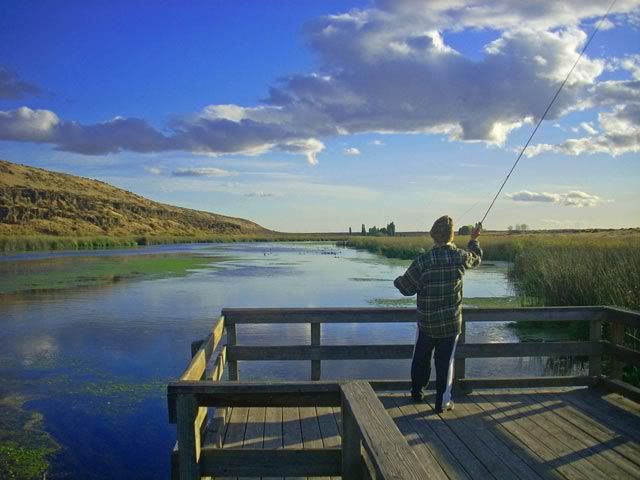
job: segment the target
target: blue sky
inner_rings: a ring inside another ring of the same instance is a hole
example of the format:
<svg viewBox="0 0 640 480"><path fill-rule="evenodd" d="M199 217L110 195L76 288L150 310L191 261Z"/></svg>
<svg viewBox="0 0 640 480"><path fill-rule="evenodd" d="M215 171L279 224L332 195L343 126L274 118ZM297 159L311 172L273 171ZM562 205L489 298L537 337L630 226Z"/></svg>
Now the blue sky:
<svg viewBox="0 0 640 480"><path fill-rule="evenodd" d="M161 202L252 219L266 227L284 231L336 231L395 222L399 230L426 230L435 218L448 212L459 225L479 221L546 105L608 5L593 1L540 2L387 0L350 2L301 0L188 2L28 2L10 1L0 3L0 159L99 179ZM610 17L595 38L488 217L485 227L501 229L524 222L533 228L637 227L640 216L640 1L617 0Z"/></svg>

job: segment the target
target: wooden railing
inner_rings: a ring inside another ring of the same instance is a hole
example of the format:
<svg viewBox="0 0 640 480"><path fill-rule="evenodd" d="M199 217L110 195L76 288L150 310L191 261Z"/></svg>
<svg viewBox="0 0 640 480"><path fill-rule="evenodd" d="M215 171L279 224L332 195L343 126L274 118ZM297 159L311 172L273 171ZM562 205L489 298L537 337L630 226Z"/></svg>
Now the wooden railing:
<svg viewBox="0 0 640 480"><path fill-rule="evenodd" d="M289 309L225 309L207 338L192 345L192 360L180 379L168 386L169 420L177 425L177 442L172 458L173 478L189 479L210 475L249 476L341 475L345 478L359 478L362 473L373 478L426 478L419 475L420 463L414 463L408 446L374 394L374 390L405 390L411 385L405 380L379 380L348 382L320 382L322 361L350 359L411 359L414 345L323 345L321 341L322 325L329 323L387 323L416 322L416 314L414 309L351 308ZM640 390L622 381L622 370L625 362L640 366L640 352L624 346L625 329L640 329L640 312L607 307L551 307L546 308L490 309L467 309L463 311L464 323L518 321L551 322L583 321L591 324L589 341L512 343L466 343L463 331L456 349L455 377L458 389L538 387L545 386L600 385L640 401ZM313 406L341 406L343 422L342 449L269 450L221 449L227 407L258 406ZM466 378L465 358L542 356L578 356L589 356L589 370L586 376L531 377L521 378ZM241 383L238 361L307 360L311 362L311 382ZM284 346L254 346L238 344L237 325L260 324L310 324L310 341L307 345ZM400 453L411 458L401 476L395 470L402 463L383 455L393 449L385 448L386 442L401 443ZM602 376L602 358L604 354L611 364L609 377ZM604 321L610 324L611 340L602 341L602 328ZM208 420L208 441L205 447L201 435ZM226 365L230 382L222 381ZM210 420L208 407L216 407ZM220 344L226 331L226 345Z"/></svg>

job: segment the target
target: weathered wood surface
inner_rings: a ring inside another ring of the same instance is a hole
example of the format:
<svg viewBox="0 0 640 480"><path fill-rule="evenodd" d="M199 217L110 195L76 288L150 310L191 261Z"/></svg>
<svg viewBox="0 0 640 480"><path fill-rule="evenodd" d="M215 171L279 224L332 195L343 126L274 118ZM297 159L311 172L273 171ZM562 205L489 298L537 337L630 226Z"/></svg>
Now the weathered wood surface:
<svg viewBox="0 0 640 480"><path fill-rule="evenodd" d="M467 396L454 394L455 410L438 415L432 413L433 395L427 395L425 403L415 404L406 393L377 393L382 405L430 476L434 480L457 479L588 479L601 478L625 480L638 478L640 471L640 405L619 395L586 388L547 388L543 389L479 390ZM302 478L313 475L338 476L337 466L341 464L340 445L341 414L338 408L326 407L239 407L231 409L224 434L224 449L215 451L207 445L201 451L203 473L247 477L261 472L273 478Z"/></svg>
<svg viewBox="0 0 640 480"><path fill-rule="evenodd" d="M343 399L342 406L343 417L349 416L355 424L363 447L368 453L375 472L374 478L387 479L423 480L429 478L431 474L418 458L409 445L404 441L401 433L391 418L386 412L382 404L369 384L363 381L354 381L343 385L342 390ZM345 465L344 459L350 452L343 450L343 465ZM360 455L358 450L357 456L359 460ZM352 478L346 474L346 478Z"/></svg>
<svg viewBox="0 0 640 480"><path fill-rule="evenodd" d="M189 394L194 396L200 406L219 407L245 407L258 406L262 407L309 406L340 406L340 385L336 382L247 382L240 383L232 382L197 381L180 382L171 382L168 386L168 395L174 398L182 394Z"/></svg>
<svg viewBox="0 0 640 480"><path fill-rule="evenodd" d="M628 327L636 328L636 329L640 328L640 313L635 311L630 310L616 307L605 307L606 319L611 322L615 323L619 323L624 325Z"/></svg>
<svg viewBox="0 0 640 480"><path fill-rule="evenodd" d="M304 345L276 346L227 346L227 355L229 362L244 360L313 360L382 359L408 359L412 357L414 345L322 345L318 346ZM512 343L467 343L456 347L455 359L474 358L485 358L562 355L600 355L602 348L600 342L572 341L570 342L534 342Z"/></svg>
<svg viewBox="0 0 640 480"><path fill-rule="evenodd" d="M276 323L393 323L416 322L416 311L412 308L226 308L221 311L228 327L238 324ZM601 306L590 307L542 307L520 308L487 308L479 309L467 308L463 309L463 317L466 322L503 321L586 321L604 319L612 312ZM635 318L624 311L615 310L621 321L636 322Z"/></svg>

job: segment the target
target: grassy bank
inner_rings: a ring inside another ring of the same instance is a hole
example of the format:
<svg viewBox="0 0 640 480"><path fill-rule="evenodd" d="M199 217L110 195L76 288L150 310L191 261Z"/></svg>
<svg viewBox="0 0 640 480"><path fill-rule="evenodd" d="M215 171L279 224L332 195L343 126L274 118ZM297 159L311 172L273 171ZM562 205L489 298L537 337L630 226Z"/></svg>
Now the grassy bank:
<svg viewBox="0 0 640 480"><path fill-rule="evenodd" d="M235 235L185 236L136 236L114 237L110 236L82 237L37 235L23 236L0 236L0 252L7 253L30 251L99 249L129 247L152 245L191 243L215 243L248 242L315 241L342 241L347 238L347 234L329 233L271 233L267 234Z"/></svg>

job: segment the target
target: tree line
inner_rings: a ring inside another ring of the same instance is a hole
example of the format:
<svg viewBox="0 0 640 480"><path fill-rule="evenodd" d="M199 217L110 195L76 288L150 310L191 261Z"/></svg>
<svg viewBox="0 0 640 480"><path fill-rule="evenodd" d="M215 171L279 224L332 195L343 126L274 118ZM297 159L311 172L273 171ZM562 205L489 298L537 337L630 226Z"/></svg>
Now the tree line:
<svg viewBox="0 0 640 480"><path fill-rule="evenodd" d="M375 225L367 230L364 223L361 226L361 236L395 236L396 232L396 227L393 221L383 227L379 228ZM349 234L352 235L352 229L353 228L349 227Z"/></svg>

